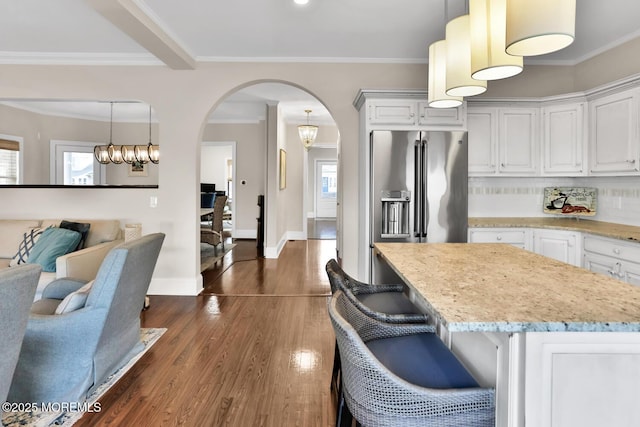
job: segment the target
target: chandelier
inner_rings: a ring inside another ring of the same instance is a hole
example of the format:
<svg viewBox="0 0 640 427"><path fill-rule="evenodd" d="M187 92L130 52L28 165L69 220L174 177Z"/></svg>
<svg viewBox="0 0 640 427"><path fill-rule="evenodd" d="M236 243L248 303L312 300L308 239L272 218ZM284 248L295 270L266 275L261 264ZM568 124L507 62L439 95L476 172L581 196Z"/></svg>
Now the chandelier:
<svg viewBox="0 0 640 427"><path fill-rule="evenodd" d="M487 81L511 77L523 71L523 57L550 53L561 49L572 43L575 37L576 0L473 0L468 3L468 14L456 18L447 23L445 39L433 43L429 49L429 63L428 90L429 106L436 108L449 108L467 96L472 96L485 92L487 85ZM445 22L448 21L448 0L445 0Z"/></svg>
<svg viewBox="0 0 640 427"><path fill-rule="evenodd" d="M124 163L129 164L137 163L142 164L150 163L159 164L159 145L152 145L151 134L151 115L152 113L151 106L149 106L149 140L147 145L114 145L112 141L113 117L113 106L114 102L110 102L111 113L109 141L109 145L96 145L94 148L94 155L97 161L102 164L110 164L108 163L120 164Z"/></svg>
<svg viewBox="0 0 640 427"><path fill-rule="evenodd" d="M302 143L305 149L308 150L310 149L316 138L318 131L318 126L309 124L309 114L313 111L308 109L304 110L307 115L307 125L298 125L298 133Z"/></svg>

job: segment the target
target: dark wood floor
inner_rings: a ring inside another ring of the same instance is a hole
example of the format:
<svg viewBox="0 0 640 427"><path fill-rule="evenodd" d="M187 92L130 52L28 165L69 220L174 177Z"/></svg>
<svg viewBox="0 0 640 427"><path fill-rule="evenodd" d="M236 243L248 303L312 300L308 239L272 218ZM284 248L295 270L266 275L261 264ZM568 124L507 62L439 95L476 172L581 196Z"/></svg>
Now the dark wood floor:
<svg viewBox="0 0 640 427"><path fill-rule="evenodd" d="M335 341L326 310L330 289L323 266L335 253L335 240L289 241L278 260L256 259L255 241L240 241L216 268L205 271L205 291L198 297L152 296L150 309L142 314L142 327L165 327L169 330L101 400L101 413L86 414L76 426L114 425L141 426L330 426L334 424L335 401L329 387Z"/></svg>

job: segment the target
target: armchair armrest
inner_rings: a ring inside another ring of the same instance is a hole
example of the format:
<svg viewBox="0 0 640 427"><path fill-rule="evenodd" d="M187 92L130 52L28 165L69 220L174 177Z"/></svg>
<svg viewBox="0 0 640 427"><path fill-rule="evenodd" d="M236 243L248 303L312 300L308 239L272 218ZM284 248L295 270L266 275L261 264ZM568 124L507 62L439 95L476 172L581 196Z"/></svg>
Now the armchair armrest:
<svg viewBox="0 0 640 427"><path fill-rule="evenodd" d="M89 282L85 280L78 280L70 278L60 278L62 279L57 279L51 282L43 289L42 296L43 299L57 299L61 300L71 293L76 291Z"/></svg>
<svg viewBox="0 0 640 427"><path fill-rule="evenodd" d="M87 281L95 279L99 267L109 251L114 247L123 242L122 240L114 240L116 241L107 242L96 245L58 257L56 260L56 277L61 278L70 277Z"/></svg>

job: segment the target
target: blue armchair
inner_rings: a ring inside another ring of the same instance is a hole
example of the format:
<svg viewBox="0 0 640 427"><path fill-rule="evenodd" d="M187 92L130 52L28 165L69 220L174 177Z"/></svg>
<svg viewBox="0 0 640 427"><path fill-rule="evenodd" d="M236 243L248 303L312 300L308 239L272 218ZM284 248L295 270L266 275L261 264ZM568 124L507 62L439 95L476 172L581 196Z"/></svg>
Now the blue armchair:
<svg viewBox="0 0 640 427"><path fill-rule="evenodd" d="M140 313L165 235L161 233L156 233L119 245L111 250L102 263L90 290L86 291L86 301L74 310L59 310L61 305L69 309L69 297L81 297L80 289L86 282L69 279L54 280L43 292L43 298L32 307L22 348L7 400L11 402L83 402L89 393L143 348L140 338Z"/></svg>
<svg viewBox="0 0 640 427"><path fill-rule="evenodd" d="M36 264L27 264L0 270L0 331L2 331L2 344L0 348L0 404L5 402L23 340L29 312L36 290L42 267Z"/></svg>

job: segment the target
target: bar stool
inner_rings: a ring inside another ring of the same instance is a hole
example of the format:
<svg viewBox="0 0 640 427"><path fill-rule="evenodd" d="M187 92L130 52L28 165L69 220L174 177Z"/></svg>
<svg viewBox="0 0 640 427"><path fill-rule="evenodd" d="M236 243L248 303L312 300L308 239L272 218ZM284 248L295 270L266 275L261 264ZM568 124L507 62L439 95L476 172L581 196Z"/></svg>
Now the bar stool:
<svg viewBox="0 0 640 427"><path fill-rule="evenodd" d="M348 409L360 425L370 427L403 426L459 426L489 427L495 424L495 391L490 388L481 388L475 380L453 354L432 331L430 325L408 324L389 324L372 318L361 312L343 292L338 290L333 296L329 304L328 311L336 336L342 362L342 392ZM351 420L342 418L343 423Z"/></svg>
<svg viewBox="0 0 640 427"><path fill-rule="evenodd" d="M410 323L427 324L428 316L417 308L404 293L404 284L370 284L358 281L346 273L339 265L335 259L330 259L325 266L330 283L332 294L341 289L357 308L371 317L383 322L394 323ZM339 423L344 403L342 397L340 376L341 370L340 354L336 343L331 381L331 388L336 391L338 398L338 421Z"/></svg>

